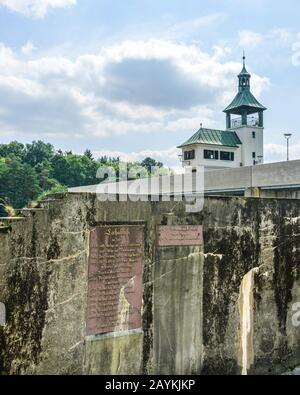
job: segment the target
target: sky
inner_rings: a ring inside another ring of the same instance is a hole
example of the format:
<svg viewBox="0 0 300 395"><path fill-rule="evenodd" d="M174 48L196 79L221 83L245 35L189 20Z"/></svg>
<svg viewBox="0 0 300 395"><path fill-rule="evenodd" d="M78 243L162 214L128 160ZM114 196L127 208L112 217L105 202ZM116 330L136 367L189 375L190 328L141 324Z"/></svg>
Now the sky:
<svg viewBox="0 0 300 395"><path fill-rule="evenodd" d="M300 119L299 115L300 91L300 0L273 1L269 0L111 0L0 0L0 144L15 140L26 143L39 139L52 143L56 148L81 153L90 148L96 156L106 155L119 156L124 160L140 160L149 155L170 166L178 165L178 146L194 134L202 123L205 128L225 129L225 115L222 111L232 100L237 90L237 74L241 71L242 53L246 50L247 68L252 75L251 90L268 110L265 114L265 162L285 160L286 154L285 132L293 133L291 144L291 159L300 159Z"/></svg>

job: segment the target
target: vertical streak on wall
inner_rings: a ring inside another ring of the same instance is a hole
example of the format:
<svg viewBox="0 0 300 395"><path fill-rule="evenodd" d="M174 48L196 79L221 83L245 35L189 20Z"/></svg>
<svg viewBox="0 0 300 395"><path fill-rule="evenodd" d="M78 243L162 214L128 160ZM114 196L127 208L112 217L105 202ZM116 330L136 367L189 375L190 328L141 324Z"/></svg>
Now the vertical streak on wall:
<svg viewBox="0 0 300 395"><path fill-rule="evenodd" d="M242 281L240 289L239 307L240 313L240 348L239 346L240 353L239 358L242 369L242 375L247 375L250 368L254 361L253 331L254 301L253 292L254 280L254 276L258 269L253 269L245 275Z"/></svg>
<svg viewBox="0 0 300 395"><path fill-rule="evenodd" d="M126 296L126 288L130 287L133 288L134 284L134 278L132 278L122 287L121 288L119 295L118 315L117 324L114 331L116 332L127 331L129 330L130 310L131 306Z"/></svg>

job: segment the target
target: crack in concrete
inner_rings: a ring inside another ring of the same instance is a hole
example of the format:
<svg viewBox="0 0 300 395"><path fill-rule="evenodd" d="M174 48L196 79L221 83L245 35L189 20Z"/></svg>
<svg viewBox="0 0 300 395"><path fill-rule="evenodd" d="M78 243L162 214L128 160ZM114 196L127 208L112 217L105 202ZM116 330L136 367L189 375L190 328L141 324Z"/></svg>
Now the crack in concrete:
<svg viewBox="0 0 300 395"><path fill-rule="evenodd" d="M69 303L74 299L79 296L82 296L80 295L82 294L78 293L71 296L71 297L61 302L56 304L48 309L47 312L53 310L54 310L59 306Z"/></svg>
<svg viewBox="0 0 300 395"><path fill-rule="evenodd" d="M82 340L78 342L69 348L68 351L72 351L76 348L80 346L82 344L84 344L84 341Z"/></svg>

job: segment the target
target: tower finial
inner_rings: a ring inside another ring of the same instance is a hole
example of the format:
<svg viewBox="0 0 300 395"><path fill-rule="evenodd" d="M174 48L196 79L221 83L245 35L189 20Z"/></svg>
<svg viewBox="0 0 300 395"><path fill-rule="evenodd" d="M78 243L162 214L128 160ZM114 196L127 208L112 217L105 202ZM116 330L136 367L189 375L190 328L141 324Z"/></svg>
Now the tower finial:
<svg viewBox="0 0 300 395"><path fill-rule="evenodd" d="M243 50L243 66L245 67L246 56L245 55L245 50Z"/></svg>

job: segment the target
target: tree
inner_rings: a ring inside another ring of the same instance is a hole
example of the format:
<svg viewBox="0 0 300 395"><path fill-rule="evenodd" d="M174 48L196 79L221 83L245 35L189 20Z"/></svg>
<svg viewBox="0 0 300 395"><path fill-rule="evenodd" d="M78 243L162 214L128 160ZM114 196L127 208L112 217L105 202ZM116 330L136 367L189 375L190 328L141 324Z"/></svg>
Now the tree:
<svg viewBox="0 0 300 395"><path fill-rule="evenodd" d="M37 174L39 181L40 188L44 191L48 191L57 186L57 184L61 185L60 184L52 175L53 170L51 164L51 162L45 161L35 166L35 170Z"/></svg>
<svg viewBox="0 0 300 395"><path fill-rule="evenodd" d="M63 192L70 187L98 184L101 180L96 177L99 167L113 167L115 176L113 180L117 180L121 177L120 170L120 158L116 158L104 155L97 160L94 159L91 150L87 149L83 155L77 155L69 151L64 152L60 150L55 153L54 148L51 144L40 141L34 141L26 146L16 141L6 144L0 144L0 197L5 203L6 207L12 205L16 208L24 207L30 200L34 200L38 198L43 198L49 194L59 192ZM145 177L150 174L153 167L158 167L162 173L168 170L164 168L162 163L149 157L140 162L133 162L127 164L128 175L133 178L141 177ZM0 216L4 211L4 202L0 208Z"/></svg>
<svg viewBox="0 0 300 395"><path fill-rule="evenodd" d="M93 160L94 160L91 150L87 149L84 153L84 154L88 159Z"/></svg>
<svg viewBox="0 0 300 395"><path fill-rule="evenodd" d="M100 163L103 164L107 164L108 163L108 159L106 155L101 157L98 159L99 164Z"/></svg>
<svg viewBox="0 0 300 395"><path fill-rule="evenodd" d="M63 185L70 187L80 186L85 185L89 185L97 183L96 173L97 173L98 164L84 155L76 155L68 153L63 155L59 154L55 154L51 161L52 169L52 176L57 180Z"/></svg>
<svg viewBox="0 0 300 395"><path fill-rule="evenodd" d="M153 168L161 168L163 167L163 163L161 162L159 162L149 157L147 157L141 162L141 166L146 167L149 174L151 174L152 167Z"/></svg>
<svg viewBox="0 0 300 395"><path fill-rule="evenodd" d="M8 144L1 144L0 147L0 157L4 157L3 158L7 157L14 156L19 159L23 161L25 153L25 149L24 145L16 141L14 141Z"/></svg>
<svg viewBox="0 0 300 395"><path fill-rule="evenodd" d="M0 172L0 197L16 208L23 208L30 200L35 200L41 191L39 184L37 175L34 169L27 164L22 163L14 157L10 158L6 158L4 163L1 161Z"/></svg>
<svg viewBox="0 0 300 395"><path fill-rule="evenodd" d="M43 162L51 160L54 154L54 148L51 144L42 142L42 141L35 141L31 144L26 144L26 151L24 159L24 162L28 164L33 167Z"/></svg>

